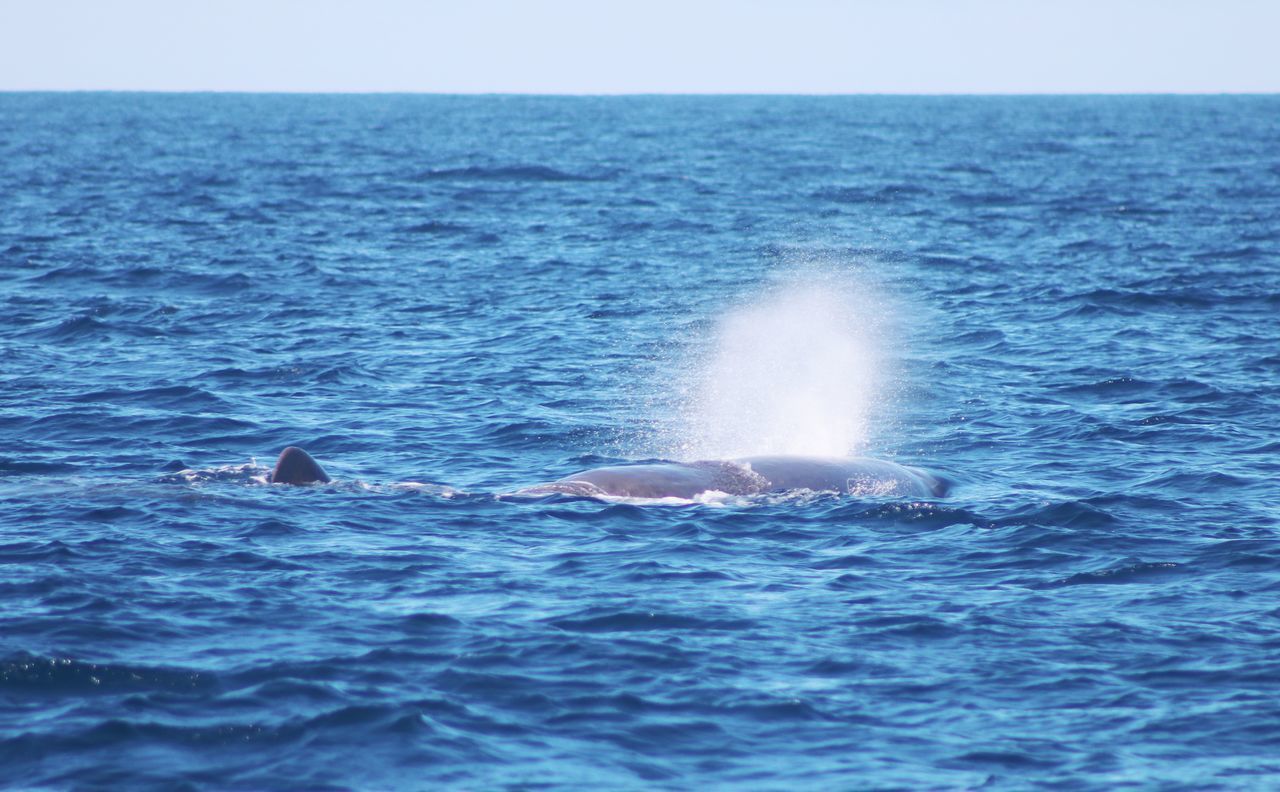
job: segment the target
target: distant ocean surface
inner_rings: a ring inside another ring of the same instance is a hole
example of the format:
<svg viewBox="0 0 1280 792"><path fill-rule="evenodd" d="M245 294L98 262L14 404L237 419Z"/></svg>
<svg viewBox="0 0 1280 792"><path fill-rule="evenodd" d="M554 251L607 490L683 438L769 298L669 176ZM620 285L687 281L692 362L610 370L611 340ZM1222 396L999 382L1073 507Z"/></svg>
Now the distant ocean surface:
<svg viewBox="0 0 1280 792"><path fill-rule="evenodd" d="M1275 789L1280 774L1280 98L532 97L0 94L0 785L7 788L614 789ZM804 492L659 504L506 494L589 467L624 461L769 452L857 453L925 467L954 481L950 495L930 500ZM294 489L262 482L284 446L307 447L338 482Z"/></svg>

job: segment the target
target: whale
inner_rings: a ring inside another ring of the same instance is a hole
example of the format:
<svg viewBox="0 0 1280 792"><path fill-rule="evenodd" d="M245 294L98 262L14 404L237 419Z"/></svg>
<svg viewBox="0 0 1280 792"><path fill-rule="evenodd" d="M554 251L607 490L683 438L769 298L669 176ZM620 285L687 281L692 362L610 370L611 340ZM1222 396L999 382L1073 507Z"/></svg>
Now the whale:
<svg viewBox="0 0 1280 792"><path fill-rule="evenodd" d="M923 469L874 458L853 458L786 456L776 455L682 462L664 460L605 466L582 471L554 481L520 490L514 494L523 496L564 495L587 497L616 497L638 499L692 499L705 493L748 495L805 490L868 496L903 497L944 497L949 486L947 480ZM295 485L331 482L323 467L303 449L292 445L283 450L268 478L269 483Z"/></svg>
<svg viewBox="0 0 1280 792"><path fill-rule="evenodd" d="M644 499L670 498L691 499L703 494L752 495L804 490L868 496L939 498L947 493L948 481L923 469L880 459L774 455L688 462L661 461L609 466L582 471L550 483L522 490L521 494L562 494L592 497L605 496Z"/></svg>

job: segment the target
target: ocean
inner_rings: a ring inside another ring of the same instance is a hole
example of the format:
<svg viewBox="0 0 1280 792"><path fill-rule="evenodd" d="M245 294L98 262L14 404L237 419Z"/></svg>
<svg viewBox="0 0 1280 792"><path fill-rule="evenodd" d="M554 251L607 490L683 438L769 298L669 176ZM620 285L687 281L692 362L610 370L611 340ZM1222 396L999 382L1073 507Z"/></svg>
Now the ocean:
<svg viewBox="0 0 1280 792"><path fill-rule="evenodd" d="M843 789L1271 789L1280 778L1280 96L889 97L601 97L0 93L0 787L19 789ZM801 491L654 502L511 494L586 468L638 460L694 460L760 453L862 455L923 467L953 482L947 496L927 499ZM273 458L288 444L307 448L337 481L326 486L266 485Z"/></svg>

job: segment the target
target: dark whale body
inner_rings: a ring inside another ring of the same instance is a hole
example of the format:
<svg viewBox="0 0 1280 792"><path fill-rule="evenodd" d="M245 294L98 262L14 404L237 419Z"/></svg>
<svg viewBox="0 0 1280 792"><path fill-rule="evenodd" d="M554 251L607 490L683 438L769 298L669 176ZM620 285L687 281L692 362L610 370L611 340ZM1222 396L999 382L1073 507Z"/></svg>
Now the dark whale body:
<svg viewBox="0 0 1280 792"><path fill-rule="evenodd" d="M567 494L590 497L669 498L691 499L705 492L746 495L797 490L828 491L859 495L925 497L937 497L946 494L946 481L924 470L878 459L781 456L759 456L728 460L711 460L686 463L667 461L603 467L577 473L557 481L519 491L521 495ZM301 448L291 446L283 450L268 480L272 483L297 485L332 481L317 461Z"/></svg>
<svg viewBox="0 0 1280 792"><path fill-rule="evenodd" d="M782 456L759 456L728 460L712 460L687 463L667 462L612 466L584 471L523 492L530 494L550 493L641 498L692 498L704 492L720 492L732 495L749 495L796 490L828 491L859 495L937 497L945 494L948 486L944 480L921 469L877 459Z"/></svg>

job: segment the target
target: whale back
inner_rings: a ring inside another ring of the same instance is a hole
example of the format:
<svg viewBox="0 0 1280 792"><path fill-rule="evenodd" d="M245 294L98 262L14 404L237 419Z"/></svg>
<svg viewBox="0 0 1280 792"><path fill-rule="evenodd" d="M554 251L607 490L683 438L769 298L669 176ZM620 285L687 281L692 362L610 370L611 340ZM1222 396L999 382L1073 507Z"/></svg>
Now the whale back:
<svg viewBox="0 0 1280 792"><path fill-rule="evenodd" d="M708 491L739 495L804 490L871 496L937 497L946 493L945 481L921 469L877 459L782 456L758 456L729 460L706 460L687 463L665 462L610 466L580 472L543 487L543 491L590 496L606 495L641 498L671 497L689 499Z"/></svg>
<svg viewBox="0 0 1280 792"><path fill-rule="evenodd" d="M676 463L649 463L632 465L609 466L585 471L560 479L557 484L571 485L585 483L608 495L641 498L661 498L666 497L691 498L700 493L714 489L714 480L711 471L693 466Z"/></svg>
<svg viewBox="0 0 1280 792"><path fill-rule="evenodd" d="M934 497L943 496L947 490L945 481L921 469L898 464L890 461L867 458L840 458L773 456L742 457L736 461L768 481L769 491L781 491L805 489L817 491L830 491L856 495Z"/></svg>

